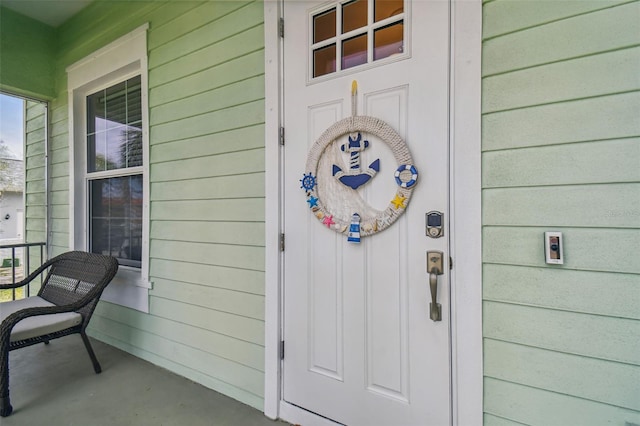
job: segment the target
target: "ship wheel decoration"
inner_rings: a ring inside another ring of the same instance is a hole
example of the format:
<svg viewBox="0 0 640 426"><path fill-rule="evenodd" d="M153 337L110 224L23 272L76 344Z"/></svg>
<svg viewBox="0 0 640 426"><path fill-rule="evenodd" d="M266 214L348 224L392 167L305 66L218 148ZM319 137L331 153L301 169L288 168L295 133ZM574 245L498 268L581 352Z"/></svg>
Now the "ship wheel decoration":
<svg viewBox="0 0 640 426"><path fill-rule="evenodd" d="M361 237L369 236L382 231L390 226L401 216L408 206L412 192L418 180L418 173L406 143L394 129L382 120L374 117L357 115L357 82L352 83L352 115L333 124L323 132L310 149L300 187L305 191L308 207L317 219L325 226L339 233L345 234L349 242L359 243ZM364 154L371 144L363 135L373 135L383 141L391 150L396 161L391 178L395 180L397 190L392 195L387 206L381 210L375 209L366 202L359 191L375 178L380 179L381 162L378 158L370 162L364 160ZM348 166L341 161L343 154L348 156Z"/></svg>

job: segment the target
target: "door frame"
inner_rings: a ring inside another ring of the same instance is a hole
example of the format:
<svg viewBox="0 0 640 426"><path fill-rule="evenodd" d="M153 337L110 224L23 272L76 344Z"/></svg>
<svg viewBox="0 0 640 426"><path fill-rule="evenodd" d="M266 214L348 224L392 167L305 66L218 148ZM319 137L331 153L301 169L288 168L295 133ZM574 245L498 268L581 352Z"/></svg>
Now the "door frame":
<svg viewBox="0 0 640 426"><path fill-rule="evenodd" d="M482 332L481 147L481 60L482 0L452 0L450 8L451 29L450 40L449 113L450 185L450 248L454 266L451 272L451 354L452 424L457 425L482 425L483 405ZM280 20L282 16L283 0L264 0L265 52L265 310L265 381L264 414L271 419L280 418L294 423L315 424L335 424L281 400L281 375L280 344L283 326L282 269L283 257L280 248L280 235L282 228L282 147L280 143L280 129L283 123L282 80L283 60L283 40L280 36Z"/></svg>

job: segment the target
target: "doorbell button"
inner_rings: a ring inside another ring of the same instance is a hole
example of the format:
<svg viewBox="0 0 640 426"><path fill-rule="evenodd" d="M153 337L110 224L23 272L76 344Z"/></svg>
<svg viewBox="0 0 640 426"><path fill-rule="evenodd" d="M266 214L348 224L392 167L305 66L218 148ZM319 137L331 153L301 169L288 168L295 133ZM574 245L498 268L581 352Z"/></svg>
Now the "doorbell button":
<svg viewBox="0 0 640 426"><path fill-rule="evenodd" d="M562 232L545 232L544 236L545 258L545 262L548 264L564 264Z"/></svg>

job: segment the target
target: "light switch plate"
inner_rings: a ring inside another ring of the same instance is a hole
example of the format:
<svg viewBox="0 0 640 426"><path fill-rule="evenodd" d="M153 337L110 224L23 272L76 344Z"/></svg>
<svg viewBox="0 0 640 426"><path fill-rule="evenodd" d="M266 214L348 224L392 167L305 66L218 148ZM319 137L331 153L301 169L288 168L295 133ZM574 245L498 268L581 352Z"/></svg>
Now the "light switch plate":
<svg viewBox="0 0 640 426"><path fill-rule="evenodd" d="M563 248L564 242L563 244L562 232L545 232L544 238L545 256L545 260L547 264L564 264Z"/></svg>

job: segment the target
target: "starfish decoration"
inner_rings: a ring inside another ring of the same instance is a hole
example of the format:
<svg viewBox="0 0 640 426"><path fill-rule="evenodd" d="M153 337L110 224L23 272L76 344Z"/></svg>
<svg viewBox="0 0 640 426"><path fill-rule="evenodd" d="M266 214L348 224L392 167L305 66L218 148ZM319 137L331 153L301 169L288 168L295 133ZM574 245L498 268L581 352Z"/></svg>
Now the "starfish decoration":
<svg viewBox="0 0 640 426"><path fill-rule="evenodd" d="M400 208L405 208L405 207L404 203L406 199L407 198L400 194L396 194L395 198L391 201L391 202L395 207L396 210Z"/></svg>
<svg viewBox="0 0 640 426"><path fill-rule="evenodd" d="M313 196L310 196L307 200L307 201L309 204L309 208L311 208L315 206L317 206L318 202L318 198Z"/></svg>
<svg viewBox="0 0 640 426"><path fill-rule="evenodd" d="M325 216L322 222L325 225L329 228L332 227L330 226L335 224L335 222L333 220L333 216L331 215L329 216Z"/></svg>

